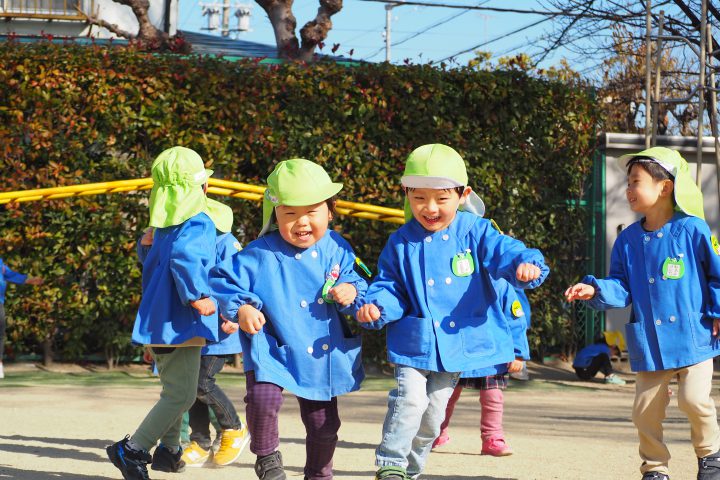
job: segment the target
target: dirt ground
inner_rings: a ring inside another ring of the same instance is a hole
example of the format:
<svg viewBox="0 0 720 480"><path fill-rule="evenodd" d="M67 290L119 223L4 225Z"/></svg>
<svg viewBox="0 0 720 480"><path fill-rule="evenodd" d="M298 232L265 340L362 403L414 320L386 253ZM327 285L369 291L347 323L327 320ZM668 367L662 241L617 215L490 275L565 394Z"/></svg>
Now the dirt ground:
<svg viewBox="0 0 720 480"><path fill-rule="evenodd" d="M466 391L460 399L450 428L451 442L431 454L423 480L475 479L483 480L536 479L580 480L584 478L639 479L636 433L630 419L633 396L632 374L625 374L628 386L607 386L600 383L576 381L566 365L542 366L530 364L531 382L513 382L506 392L505 421L506 438L516 452L511 457L497 458L480 456L479 421L480 410L476 392ZM13 382L14 375L21 376L18 366L6 365L7 378L0 381L0 479L45 480L95 480L120 479L118 472L107 460L103 447L133 431L157 398L159 389L153 382L146 386L103 385L63 382L57 384L38 381L31 385ZM342 426L335 456L335 478L339 480L372 479L374 470L374 449L379 441L382 423L386 410L386 390L362 390L340 398ZM697 465L689 439L689 426L673 398L665 424L666 439L672 455L671 466L673 479L694 479ZM288 394L281 415L281 449L290 479L301 479L304 460L304 433L296 400ZM151 473L151 479L162 479L253 480L254 455L245 450L238 463L224 468L191 468L181 474ZM244 390L241 375L223 372L220 381L241 412ZM234 374L238 381L228 380Z"/></svg>

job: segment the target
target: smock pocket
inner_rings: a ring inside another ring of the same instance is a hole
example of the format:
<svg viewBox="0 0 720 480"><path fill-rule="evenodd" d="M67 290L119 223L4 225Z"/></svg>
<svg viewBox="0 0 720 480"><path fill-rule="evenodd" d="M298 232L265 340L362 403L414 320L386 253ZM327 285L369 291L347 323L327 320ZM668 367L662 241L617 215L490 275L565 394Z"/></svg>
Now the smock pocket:
<svg viewBox="0 0 720 480"><path fill-rule="evenodd" d="M497 349L495 337L511 339L509 328L506 324L499 325L487 317L467 317L458 319L454 321L461 327L459 331L462 343L463 354L469 357L477 357L493 355Z"/></svg>
<svg viewBox="0 0 720 480"><path fill-rule="evenodd" d="M408 316L388 325L387 340L387 345L389 351L398 355L412 357L427 355L430 345L430 341L433 336L431 329L431 320L427 318Z"/></svg>
<svg viewBox="0 0 720 480"><path fill-rule="evenodd" d="M645 352L647 348L647 340L642 322L634 322L625 324L626 340L628 351L628 356L631 361L642 361L645 357Z"/></svg>
<svg viewBox="0 0 720 480"><path fill-rule="evenodd" d="M692 334L695 347L701 349L706 349L711 347L713 342L712 329L712 319L701 313L695 312L688 314L689 325Z"/></svg>
<svg viewBox="0 0 720 480"><path fill-rule="evenodd" d="M275 337L262 331L252 337L251 348L256 352L254 356L258 359L257 368L260 369L267 367L273 370L278 370L285 371L288 363L289 345L280 345Z"/></svg>

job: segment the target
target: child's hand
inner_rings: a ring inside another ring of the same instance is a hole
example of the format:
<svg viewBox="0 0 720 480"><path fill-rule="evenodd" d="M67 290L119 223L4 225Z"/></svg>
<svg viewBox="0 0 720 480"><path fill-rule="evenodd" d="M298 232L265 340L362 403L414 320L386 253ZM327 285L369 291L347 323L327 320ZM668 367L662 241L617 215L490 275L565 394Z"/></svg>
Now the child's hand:
<svg viewBox="0 0 720 480"><path fill-rule="evenodd" d="M343 283L336 285L332 288L328 292L336 302L344 306L350 305L355 299L357 295L357 291L354 285L346 283Z"/></svg>
<svg viewBox="0 0 720 480"><path fill-rule="evenodd" d="M140 241L141 245L146 246L150 246L153 244L154 234L154 228L150 227L144 233Z"/></svg>
<svg viewBox="0 0 720 480"><path fill-rule="evenodd" d="M513 361L508 363L508 373L517 373L521 371L523 367L524 361L523 359L519 359L517 358Z"/></svg>
<svg viewBox="0 0 720 480"><path fill-rule="evenodd" d="M720 318L715 318L714 320L713 318L712 336L717 338L720 333Z"/></svg>
<svg viewBox="0 0 720 480"><path fill-rule="evenodd" d="M381 315L379 310L377 306L373 304L365 304L357 311L356 316L357 321L361 323L369 323L375 321L379 319Z"/></svg>
<svg viewBox="0 0 720 480"><path fill-rule="evenodd" d="M43 284L44 280L40 277L27 277L25 281L26 284L38 286Z"/></svg>
<svg viewBox="0 0 720 480"><path fill-rule="evenodd" d="M239 325L236 323L228 320L224 317L221 315L223 322L221 325L221 330L225 333L229 335L236 333L239 329Z"/></svg>
<svg viewBox="0 0 720 480"><path fill-rule="evenodd" d="M214 314L216 311L216 306L214 301L210 297L206 297L197 300L190 303L191 306L197 310L200 315L207 316Z"/></svg>
<svg viewBox="0 0 720 480"><path fill-rule="evenodd" d="M246 304L239 308L237 316L238 316L238 323L241 330L249 334L257 334L266 322L265 318L262 312L258 310L250 304Z"/></svg>
<svg viewBox="0 0 720 480"><path fill-rule="evenodd" d="M523 263L518 266L516 273L516 277L519 281L524 282L528 282L536 279L540 277L541 271L539 267L535 265L528 263Z"/></svg>
<svg viewBox="0 0 720 480"><path fill-rule="evenodd" d="M572 286L566 290L564 294L568 302L575 300L588 300L592 299L595 295L595 289L593 286L581 283L579 283L573 286Z"/></svg>
<svg viewBox="0 0 720 480"><path fill-rule="evenodd" d="M145 347L144 351L143 352L143 361L148 364L152 364L154 360L149 347Z"/></svg>

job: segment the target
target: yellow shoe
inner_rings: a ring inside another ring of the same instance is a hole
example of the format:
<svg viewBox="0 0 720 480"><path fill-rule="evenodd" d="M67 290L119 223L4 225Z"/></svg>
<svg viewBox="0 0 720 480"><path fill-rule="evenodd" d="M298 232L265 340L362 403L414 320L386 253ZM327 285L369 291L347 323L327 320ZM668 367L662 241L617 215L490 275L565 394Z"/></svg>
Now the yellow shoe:
<svg viewBox="0 0 720 480"><path fill-rule="evenodd" d="M229 429L223 430L222 434L220 447L213 457L213 463L218 466L222 466L230 464L237 460L250 440L250 435L245 424L241 430Z"/></svg>
<svg viewBox="0 0 720 480"><path fill-rule="evenodd" d="M199 446L198 442L193 441L183 452L182 459L188 467L202 467L206 463L210 456L210 452L206 450Z"/></svg>

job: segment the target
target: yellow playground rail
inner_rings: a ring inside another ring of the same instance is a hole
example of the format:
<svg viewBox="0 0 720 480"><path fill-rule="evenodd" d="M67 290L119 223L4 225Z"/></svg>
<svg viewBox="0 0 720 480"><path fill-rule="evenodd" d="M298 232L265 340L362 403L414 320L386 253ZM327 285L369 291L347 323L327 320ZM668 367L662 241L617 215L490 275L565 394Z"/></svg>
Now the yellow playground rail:
<svg viewBox="0 0 720 480"><path fill-rule="evenodd" d="M25 202L66 198L76 196L82 196L139 191L151 189L153 183L151 178L115 181L61 187L38 189L0 193L0 205L12 202ZM398 224L404 224L404 215L402 210L339 200L336 207L338 213L355 217ZM258 186L237 182L211 178L209 182L208 193L222 195L254 201L261 201L265 187Z"/></svg>

